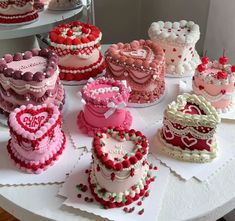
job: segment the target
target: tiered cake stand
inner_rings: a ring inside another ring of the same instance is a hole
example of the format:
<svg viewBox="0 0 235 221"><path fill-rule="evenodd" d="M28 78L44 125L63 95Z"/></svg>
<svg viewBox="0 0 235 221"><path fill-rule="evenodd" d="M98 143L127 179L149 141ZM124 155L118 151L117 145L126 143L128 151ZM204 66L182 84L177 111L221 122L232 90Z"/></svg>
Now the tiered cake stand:
<svg viewBox="0 0 235 221"><path fill-rule="evenodd" d="M37 41L36 34L48 32L56 25L60 23L79 15L83 9L83 5L82 5L76 9L68 11L53 11L45 9L41 12L39 12L39 17L37 21L29 24L16 26L16 25L0 26L0 57L7 53L22 52L39 46Z"/></svg>

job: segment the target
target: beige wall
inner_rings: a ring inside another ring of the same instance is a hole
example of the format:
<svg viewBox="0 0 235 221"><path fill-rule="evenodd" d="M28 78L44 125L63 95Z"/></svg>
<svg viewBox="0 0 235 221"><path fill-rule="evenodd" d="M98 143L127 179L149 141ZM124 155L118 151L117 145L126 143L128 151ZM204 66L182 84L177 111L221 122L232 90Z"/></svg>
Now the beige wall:
<svg viewBox="0 0 235 221"><path fill-rule="evenodd" d="M127 42L136 39L143 38L147 38L147 31L150 24L154 21L163 20L176 21L184 19L187 20L192 20L200 25L201 33L201 38L197 46L200 53L202 51L205 35L208 13L210 0L95 0L96 23L101 29L103 33L103 43L120 42L118 41Z"/></svg>

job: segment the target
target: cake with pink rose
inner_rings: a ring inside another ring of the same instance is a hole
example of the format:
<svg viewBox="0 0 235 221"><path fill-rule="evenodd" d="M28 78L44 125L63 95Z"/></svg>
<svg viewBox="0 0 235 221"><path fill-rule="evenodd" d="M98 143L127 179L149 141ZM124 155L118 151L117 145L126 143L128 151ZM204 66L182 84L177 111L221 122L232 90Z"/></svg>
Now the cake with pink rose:
<svg viewBox="0 0 235 221"><path fill-rule="evenodd" d="M14 24L22 24L29 23L33 22L37 20L38 16L37 10L34 9L34 1L32 0L10 0L12 1L6 0L1 0L0 3L0 24L9 24L7 25Z"/></svg>
<svg viewBox="0 0 235 221"><path fill-rule="evenodd" d="M149 36L151 40L152 40L158 44L162 47L165 53L166 63L166 75L172 77L180 77L191 76L194 72L197 66L200 62L200 59L195 47L196 44L200 37L200 33L199 26L192 21L182 20L178 22L171 22L167 21L167 22L160 21L152 23L148 31Z"/></svg>
<svg viewBox="0 0 235 221"><path fill-rule="evenodd" d="M16 108L22 105L32 104L37 105L47 103L45 104L53 103L61 109L63 105L64 99L64 91L59 79L59 71L57 63L58 58L55 53L46 49L34 49L31 51L27 51L23 53L17 53L13 55L7 54L2 58L0 60L0 108L1 112L7 115Z"/></svg>
<svg viewBox="0 0 235 221"><path fill-rule="evenodd" d="M164 53L162 49L159 45L155 43L150 40L136 40L127 44L122 43L114 44L109 47L105 54L106 66L107 64L106 72L107 76L111 77L117 80L126 80L128 85L131 89L128 105L133 106L146 106L154 104L160 101L164 93L165 89L165 60Z"/></svg>
<svg viewBox="0 0 235 221"><path fill-rule="evenodd" d="M129 88L126 87L125 82L115 80L110 78L106 78L102 77L95 80L91 80L86 84L81 91L82 101L84 104L83 110L80 112L77 118L77 123L79 127L82 132L92 136L98 131L103 128L114 127L119 127L123 129L129 129L132 123L132 117L129 111L126 110L126 105L128 101L129 95Z"/></svg>
<svg viewBox="0 0 235 221"><path fill-rule="evenodd" d="M219 113L223 113L227 112L233 108L234 91L235 83L235 66L231 66L228 62L228 58L224 55L217 61L210 61L208 57L204 56L200 65L198 65L197 69L193 77L192 85L193 89L193 93L198 94L196 95L201 95L207 99L216 109Z"/></svg>
<svg viewBox="0 0 235 221"><path fill-rule="evenodd" d="M103 57L100 51L100 42L102 35L98 27L90 24L83 23L79 21L75 21L67 24L62 24L56 27L50 32L49 36L51 48L59 57L60 78L61 80L70 81L80 82L88 80L91 77L95 77L103 72L105 66Z"/></svg>
<svg viewBox="0 0 235 221"><path fill-rule="evenodd" d="M147 138L139 131L132 130L122 130L114 128L109 128L98 133L94 136L92 152L93 160L88 181L89 183L90 189L96 200L107 209L128 205L144 196L148 191L149 185L154 179L151 175L150 168L146 158L149 150L149 146Z"/></svg>
<svg viewBox="0 0 235 221"><path fill-rule="evenodd" d="M66 138L61 128L62 126L62 119L61 114L58 107L52 104L46 104L35 106L28 104L27 106L23 105L11 112L8 122L10 130L10 139L7 146L8 153L18 168L29 173L33 173L38 174L42 172L54 164L54 163L59 157L62 153L65 147Z"/></svg>
<svg viewBox="0 0 235 221"><path fill-rule="evenodd" d="M184 94L178 96L176 100L169 104L164 113L163 126L158 133L158 137L160 141L160 145L157 145L166 153L172 157L180 160L201 163L209 162L215 158L217 154L218 149L218 145L216 139L216 133L217 127L220 122L220 118L217 113L215 109L204 97L195 95L188 94Z"/></svg>

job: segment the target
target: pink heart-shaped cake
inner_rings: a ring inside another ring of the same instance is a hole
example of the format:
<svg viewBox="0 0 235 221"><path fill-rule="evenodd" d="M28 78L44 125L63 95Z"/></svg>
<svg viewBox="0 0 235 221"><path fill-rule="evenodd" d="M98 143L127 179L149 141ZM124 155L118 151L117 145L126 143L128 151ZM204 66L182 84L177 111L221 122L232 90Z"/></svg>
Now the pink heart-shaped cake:
<svg viewBox="0 0 235 221"><path fill-rule="evenodd" d="M176 101L172 102L165 111L164 114L163 127L159 133L159 137L161 141L163 150L175 158L187 161L200 162L207 162L211 160L216 157L217 148L217 144L215 138L216 127L220 121L220 119L214 107L204 98L200 96L194 95L184 94L178 96Z"/></svg>
<svg viewBox="0 0 235 221"><path fill-rule="evenodd" d="M46 103L53 103L58 106L62 106L64 95L63 89L60 84L58 76L59 74L59 70L57 64L58 57L55 53L47 49L34 49L31 51L27 51L23 53L17 53L13 55L7 53L0 61L0 107L4 112L8 113L12 111L16 108L22 105L32 104L35 105Z"/></svg>
<svg viewBox="0 0 235 221"><path fill-rule="evenodd" d="M63 132L61 129L61 114L57 106L52 104L46 105L46 104L35 106L30 104L26 106L23 105L19 108L15 109L9 116L9 124L11 139L10 139L7 147L9 153L11 157L15 162L17 166L26 171L32 173L39 173L48 168L62 153L64 149L65 145L65 137Z"/></svg>

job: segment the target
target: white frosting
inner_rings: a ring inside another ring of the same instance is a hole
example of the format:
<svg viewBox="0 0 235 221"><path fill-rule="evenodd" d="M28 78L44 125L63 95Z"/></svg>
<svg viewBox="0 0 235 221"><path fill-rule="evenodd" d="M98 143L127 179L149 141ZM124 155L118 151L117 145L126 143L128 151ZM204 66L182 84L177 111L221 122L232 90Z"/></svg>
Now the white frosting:
<svg viewBox="0 0 235 221"><path fill-rule="evenodd" d="M97 88L93 90L91 90L91 95L92 95L95 96L93 95L104 94L110 92L119 92L119 87L114 87L116 86L112 87L109 87Z"/></svg>
<svg viewBox="0 0 235 221"><path fill-rule="evenodd" d="M64 10L74 8L81 4L81 1L79 0L51 0L49 3L48 8L52 10L54 9L55 11L56 9L59 10L59 9Z"/></svg>

